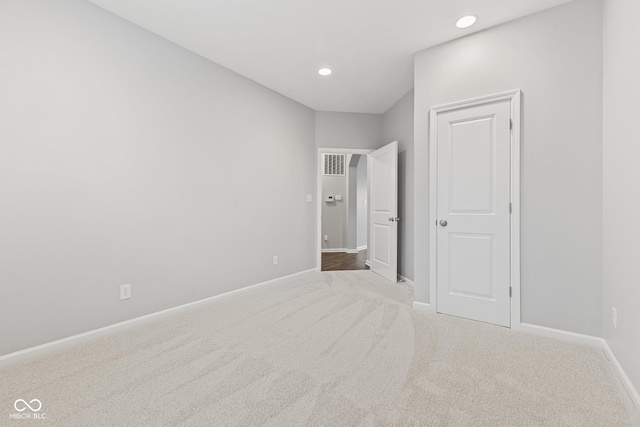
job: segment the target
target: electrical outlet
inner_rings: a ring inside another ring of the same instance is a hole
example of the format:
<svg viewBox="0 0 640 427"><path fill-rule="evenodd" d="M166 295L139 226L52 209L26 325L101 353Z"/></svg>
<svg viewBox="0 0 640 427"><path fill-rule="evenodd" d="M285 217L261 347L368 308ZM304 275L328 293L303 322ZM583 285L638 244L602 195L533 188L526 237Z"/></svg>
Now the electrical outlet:
<svg viewBox="0 0 640 427"><path fill-rule="evenodd" d="M614 328L617 328L617 311L615 307L612 307L612 321Z"/></svg>
<svg viewBox="0 0 640 427"><path fill-rule="evenodd" d="M273 257L273 263L274 267L276 265L278 265L278 256L276 255L274 256Z"/></svg>
<svg viewBox="0 0 640 427"><path fill-rule="evenodd" d="M311 194L307 194L306 199L306 200L308 203L312 202L312 196Z"/></svg>
<svg viewBox="0 0 640 427"><path fill-rule="evenodd" d="M328 235L324 235L324 241L328 241Z"/></svg>
<svg viewBox="0 0 640 427"><path fill-rule="evenodd" d="M130 299L131 297L131 284L120 285L120 300Z"/></svg>

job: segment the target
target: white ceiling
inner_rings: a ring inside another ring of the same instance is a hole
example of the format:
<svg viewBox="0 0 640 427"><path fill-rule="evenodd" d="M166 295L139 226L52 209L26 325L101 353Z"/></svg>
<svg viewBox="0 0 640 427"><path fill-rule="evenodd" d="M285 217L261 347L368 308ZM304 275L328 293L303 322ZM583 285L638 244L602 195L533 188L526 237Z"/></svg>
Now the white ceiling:
<svg viewBox="0 0 640 427"><path fill-rule="evenodd" d="M413 54L426 48L529 14L570 1L564 0L268 0L88 0L93 3L236 72L316 110L373 113L383 113L413 87ZM475 14L480 18L474 27L463 30L455 28L455 20L465 14ZM334 71L330 77L320 77L316 71L322 67L330 67Z"/></svg>

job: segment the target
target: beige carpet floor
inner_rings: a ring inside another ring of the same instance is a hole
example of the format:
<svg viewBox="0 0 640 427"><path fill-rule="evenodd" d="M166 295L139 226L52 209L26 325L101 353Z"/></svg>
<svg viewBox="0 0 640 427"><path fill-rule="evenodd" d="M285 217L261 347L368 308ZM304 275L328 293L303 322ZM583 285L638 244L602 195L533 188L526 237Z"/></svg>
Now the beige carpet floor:
<svg viewBox="0 0 640 427"><path fill-rule="evenodd" d="M0 369L0 425L131 426L254 426L372 426L377 425L432 426L640 426L640 417L602 350L539 337L473 321L411 311L412 291L408 286L390 284L369 271L317 273L258 291L210 303L95 341ZM46 420L17 420L7 418L17 398L41 400Z"/></svg>

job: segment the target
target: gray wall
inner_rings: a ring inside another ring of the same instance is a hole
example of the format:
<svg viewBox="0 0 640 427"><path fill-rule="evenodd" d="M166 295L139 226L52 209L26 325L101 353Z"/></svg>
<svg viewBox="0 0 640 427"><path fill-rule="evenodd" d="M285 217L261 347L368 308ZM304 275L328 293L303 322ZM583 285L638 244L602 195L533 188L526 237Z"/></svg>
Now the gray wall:
<svg viewBox="0 0 640 427"><path fill-rule="evenodd" d="M319 112L315 113L316 129L316 147L371 149L379 148L384 145L382 134L382 115L375 114L330 112Z"/></svg>
<svg viewBox="0 0 640 427"><path fill-rule="evenodd" d="M357 167L360 156L358 155L353 155L349 164L347 182L348 189L347 194L347 216L346 239L346 243L345 247L348 249L356 249L357 245L357 184L358 186L357 177Z"/></svg>
<svg viewBox="0 0 640 427"><path fill-rule="evenodd" d="M398 176L398 205L400 218L398 240L398 272L412 281L414 277L413 266L414 261L413 222L413 119L413 90L402 98L383 115L333 112L316 112L316 146L321 147L342 148L375 149L395 140L399 141ZM339 225L333 219L332 212L339 210L337 205L333 210L323 204L323 217L327 211L332 216L331 223L326 225L333 230L339 230ZM323 242L321 248L333 248L346 247L346 243L340 247L338 242ZM364 234L366 240L366 232L358 231L358 246L362 246L359 235ZM367 196L360 196L360 204Z"/></svg>
<svg viewBox="0 0 640 427"><path fill-rule="evenodd" d="M604 308L604 336L636 388L640 391L640 311L637 306L640 301L640 264L639 259L640 223L637 219L637 214L640 209L640 170L637 163L640 158L640 132L636 121L640 114L640 57L637 50L640 45L640 28L635 21L640 14L640 1L606 0L604 4ZM612 307L616 307L618 320L617 328L613 328L611 316Z"/></svg>
<svg viewBox="0 0 640 427"><path fill-rule="evenodd" d="M410 280L414 280L414 93L412 89L383 115L383 140L387 142L398 140L398 212L401 219L398 225L398 272Z"/></svg>
<svg viewBox="0 0 640 427"><path fill-rule="evenodd" d="M346 154L347 176L322 176L322 199L321 203L322 221L321 231L322 237L322 249L345 249L355 250L359 246L366 245L367 239L366 227L367 223L366 205L363 210L359 204L359 199L366 198L367 185L366 166L367 156ZM325 194L342 195L342 200L328 203L324 201ZM328 241L324 240L324 235L328 235ZM360 243L363 239L365 243Z"/></svg>
<svg viewBox="0 0 640 427"><path fill-rule="evenodd" d="M361 247L368 244L368 211L366 203L368 199L368 192L367 171L368 163L367 156L360 156L360 157L357 167L357 192L356 197L357 209L357 247Z"/></svg>
<svg viewBox="0 0 640 427"><path fill-rule="evenodd" d="M365 206L358 205L359 189L364 188L366 192L367 184L366 165L364 171L364 177L361 176L362 165L367 163L367 156L357 154L353 154L349 163L349 174L347 178L347 185L349 189L347 192L347 215L346 238L345 248L354 251L360 246L366 245L366 235L361 236L358 234L361 229L366 226L366 210L364 213L364 217L362 216ZM357 239L364 240L365 243L359 244ZM365 224L360 223L364 218Z"/></svg>
<svg viewBox="0 0 640 427"><path fill-rule="evenodd" d="M315 115L315 138L317 147L353 149L377 149L384 145L382 134L382 115L375 114L330 112L323 112L317 111ZM341 229L345 231L346 207L344 202L336 202L330 205L322 202L322 228L334 234ZM330 242L324 242L325 231L322 231L322 249L334 248L346 248L346 237L339 241L329 236ZM325 194L325 184L335 192L342 188L338 182L328 182L323 180L323 194ZM338 215L342 215L342 223L339 222ZM329 219L325 221L325 215L329 215ZM346 192L346 181L344 187Z"/></svg>
<svg viewBox="0 0 640 427"><path fill-rule="evenodd" d="M347 207L347 180L346 176L322 176L322 191L321 210L322 222L321 226L322 236L322 249L346 249ZM342 195L342 201L325 202L325 197L327 194L338 195ZM324 235L328 235L328 241L324 240Z"/></svg>
<svg viewBox="0 0 640 427"><path fill-rule="evenodd" d="M0 233L0 355L174 306L315 267L315 208L305 197L315 192L315 112L81 0L5 0L0 3ZM132 283L132 300L119 301L119 284ZM279 255L279 266L272 266L272 255Z"/></svg>
<svg viewBox="0 0 640 427"><path fill-rule="evenodd" d="M429 255L428 144L428 115L429 107L519 88L523 90L522 195L522 289L521 312L523 322L597 336L602 334L602 8L600 0L579 0L420 52L415 57L415 183L415 276L417 301L429 302L428 261Z"/></svg>

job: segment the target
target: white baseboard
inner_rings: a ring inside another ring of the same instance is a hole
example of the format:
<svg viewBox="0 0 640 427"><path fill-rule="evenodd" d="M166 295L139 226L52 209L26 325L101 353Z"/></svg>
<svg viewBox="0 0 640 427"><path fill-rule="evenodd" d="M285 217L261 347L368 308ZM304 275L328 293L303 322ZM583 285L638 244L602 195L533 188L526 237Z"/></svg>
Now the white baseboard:
<svg viewBox="0 0 640 427"><path fill-rule="evenodd" d="M597 337L549 328L530 324L522 323L520 326L520 331L557 339L564 341L601 348L605 353L612 364L615 371L638 409L640 409L640 395L635 387L620 364L612 350L605 339Z"/></svg>
<svg viewBox="0 0 640 427"><path fill-rule="evenodd" d="M609 359L613 365L615 370L619 377L625 387L639 410L640 410L640 395L638 391L633 384L620 364L608 343L605 339L600 339L602 340L603 348Z"/></svg>
<svg viewBox="0 0 640 427"><path fill-rule="evenodd" d="M357 251L367 250L368 246L366 245L361 246L357 247Z"/></svg>
<svg viewBox="0 0 640 427"><path fill-rule="evenodd" d="M432 307L429 303L425 303L416 301L414 301L412 305L412 308L417 311L427 312L430 313L434 313L434 311Z"/></svg>
<svg viewBox="0 0 640 427"><path fill-rule="evenodd" d="M221 294L188 303L152 313L131 319L50 342L0 356L0 367L45 354L50 353L85 342L86 342L124 330L151 321L156 320L165 316L201 305L234 296L255 291L262 288L278 284L284 281L316 272L317 268L314 268L241 288Z"/></svg>
<svg viewBox="0 0 640 427"><path fill-rule="evenodd" d="M369 260L367 260L365 261L365 265L366 265L370 267L371 265Z"/></svg>
<svg viewBox="0 0 640 427"><path fill-rule="evenodd" d="M410 287L415 288L415 283L411 280L402 275L399 274L398 276L399 282L404 282L410 286Z"/></svg>
<svg viewBox="0 0 640 427"><path fill-rule="evenodd" d="M324 253L343 253L354 254L358 253L358 252L363 249L357 248L358 249L338 248L331 248L327 249L322 249L321 252ZM366 246L363 248L366 249Z"/></svg>
<svg viewBox="0 0 640 427"><path fill-rule="evenodd" d="M587 345L591 346L602 347L602 338L576 333L551 328L525 323L520 323L520 331L548 337L574 343Z"/></svg>

